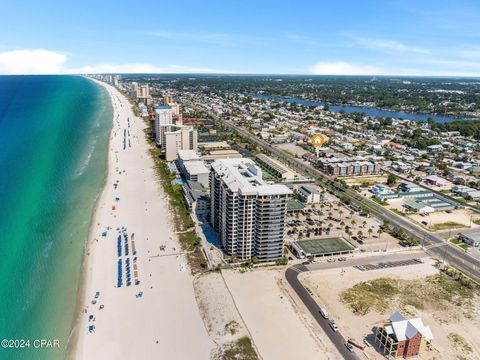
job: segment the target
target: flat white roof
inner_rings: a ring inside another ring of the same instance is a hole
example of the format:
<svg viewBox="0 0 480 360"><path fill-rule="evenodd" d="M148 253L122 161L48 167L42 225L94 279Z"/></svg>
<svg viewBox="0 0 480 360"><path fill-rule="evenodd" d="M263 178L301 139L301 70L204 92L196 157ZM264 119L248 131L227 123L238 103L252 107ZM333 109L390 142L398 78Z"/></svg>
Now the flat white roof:
<svg viewBox="0 0 480 360"><path fill-rule="evenodd" d="M191 161L186 161L183 165L188 173L191 175L207 174L210 172L209 171L203 162L204 161L198 160L193 160Z"/></svg>
<svg viewBox="0 0 480 360"><path fill-rule="evenodd" d="M292 191L287 187L283 185L270 185L265 182L262 177L262 170L251 159L241 158L232 158L228 159L220 159L213 162L211 166L214 171L221 177L223 182L227 185L232 192L237 192L243 195L275 195L292 194Z"/></svg>
<svg viewBox="0 0 480 360"><path fill-rule="evenodd" d="M200 156L197 154L195 150L178 150L178 158L182 160L183 161L200 160Z"/></svg>

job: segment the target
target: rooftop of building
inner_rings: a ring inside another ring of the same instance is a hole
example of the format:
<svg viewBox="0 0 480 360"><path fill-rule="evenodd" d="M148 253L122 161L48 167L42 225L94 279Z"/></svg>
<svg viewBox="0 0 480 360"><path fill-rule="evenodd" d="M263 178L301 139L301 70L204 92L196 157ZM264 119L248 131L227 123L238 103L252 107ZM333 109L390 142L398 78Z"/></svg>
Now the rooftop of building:
<svg viewBox="0 0 480 360"><path fill-rule="evenodd" d="M200 157L195 150L178 150L178 158L183 161L200 160Z"/></svg>
<svg viewBox="0 0 480 360"><path fill-rule="evenodd" d="M188 161L183 164L183 167L184 165L186 171L191 175L207 174L209 171L207 167L205 165L203 161L199 160L191 160L193 161Z"/></svg>
<svg viewBox="0 0 480 360"><path fill-rule="evenodd" d="M171 107L170 106L162 105L156 105L154 106L155 110L171 110Z"/></svg>
<svg viewBox="0 0 480 360"><path fill-rule="evenodd" d="M225 141L220 141L216 142L208 142L198 143L198 147L206 150L213 149L229 149L230 147L230 145Z"/></svg>
<svg viewBox="0 0 480 360"><path fill-rule="evenodd" d="M270 185L265 182L262 177L262 170L257 166L253 160L244 158L232 158L228 159L221 159L217 160L212 163L212 169L221 177L223 181L233 193L237 192L243 195L253 195L257 194L261 196L272 195L287 195L292 194L292 191L287 187L283 185Z"/></svg>
<svg viewBox="0 0 480 360"><path fill-rule="evenodd" d="M276 160L271 158L264 154L259 154L255 156L258 159L262 162L272 167L277 171L282 174L289 173L291 172L287 167L278 161Z"/></svg>
<svg viewBox="0 0 480 360"><path fill-rule="evenodd" d="M480 232L477 232L473 233L467 233L469 234L460 233L462 236L467 237L472 240L475 241L480 241Z"/></svg>
<svg viewBox="0 0 480 360"><path fill-rule="evenodd" d="M389 317L390 325L385 326L386 334L392 335L399 341L404 341L409 339L415 336L418 332L428 341L433 340L433 335L430 328L424 325L421 318L416 318L408 320L402 315L397 311Z"/></svg>
<svg viewBox="0 0 480 360"><path fill-rule="evenodd" d="M303 185L298 189L309 194L320 194L320 192L316 189L315 188Z"/></svg>

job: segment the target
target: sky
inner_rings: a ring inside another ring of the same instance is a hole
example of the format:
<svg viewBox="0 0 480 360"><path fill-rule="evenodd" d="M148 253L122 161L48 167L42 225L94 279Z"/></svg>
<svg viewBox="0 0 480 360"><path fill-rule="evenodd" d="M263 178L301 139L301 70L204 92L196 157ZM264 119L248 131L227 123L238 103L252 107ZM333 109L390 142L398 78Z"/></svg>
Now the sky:
<svg viewBox="0 0 480 360"><path fill-rule="evenodd" d="M334 1L276 0L202 0L142 0L130 1L78 0L58 1L36 0L2 1L0 16L0 74L114 73L224 73L358 75L480 76L480 0L338 0Z"/></svg>

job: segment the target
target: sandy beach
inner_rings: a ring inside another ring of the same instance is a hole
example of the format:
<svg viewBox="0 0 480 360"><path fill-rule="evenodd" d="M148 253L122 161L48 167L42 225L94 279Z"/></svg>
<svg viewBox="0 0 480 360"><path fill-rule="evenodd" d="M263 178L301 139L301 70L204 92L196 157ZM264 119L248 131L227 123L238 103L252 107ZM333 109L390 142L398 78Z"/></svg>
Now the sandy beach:
<svg viewBox="0 0 480 360"><path fill-rule="evenodd" d="M143 130L146 126L141 119L135 117L127 100L119 91L108 85L104 85L111 96L114 111L108 158L108 172L104 189L98 202L85 252L85 258L78 302L77 320L71 335L67 358L72 359L209 359L215 345L208 335L198 309L192 284L193 280L169 218L168 203L155 175ZM117 241L120 235L120 255Z"/></svg>

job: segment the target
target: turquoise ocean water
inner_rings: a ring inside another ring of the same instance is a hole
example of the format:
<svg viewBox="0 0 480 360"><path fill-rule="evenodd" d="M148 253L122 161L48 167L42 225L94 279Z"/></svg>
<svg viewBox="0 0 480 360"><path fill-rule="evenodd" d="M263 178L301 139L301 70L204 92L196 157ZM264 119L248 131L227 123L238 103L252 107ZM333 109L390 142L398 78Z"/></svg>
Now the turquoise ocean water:
<svg viewBox="0 0 480 360"><path fill-rule="evenodd" d="M73 320L84 246L96 200L100 193L105 175L108 141L112 120L112 110L109 96L104 88L85 78L74 76L0 76L0 339L21 339L30 340L30 348L10 349L0 348L0 359L63 359ZM33 339L60 339L60 349L34 349Z"/></svg>

